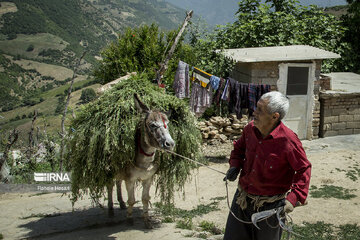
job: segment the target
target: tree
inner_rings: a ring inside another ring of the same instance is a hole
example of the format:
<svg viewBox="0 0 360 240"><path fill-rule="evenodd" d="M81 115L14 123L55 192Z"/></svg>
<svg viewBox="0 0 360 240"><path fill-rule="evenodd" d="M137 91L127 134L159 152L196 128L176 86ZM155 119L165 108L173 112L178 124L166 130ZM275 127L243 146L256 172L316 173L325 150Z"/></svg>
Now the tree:
<svg viewBox="0 0 360 240"><path fill-rule="evenodd" d="M137 28L128 28L123 34L119 34L118 40L112 43L106 48L102 52L103 59L100 62L99 66L94 72L95 78L103 84L107 83L127 74L129 72L144 72L148 73L150 79L155 79L156 70L160 68L159 64L164 60L166 52L169 50L175 38L177 31L161 32L156 24L149 25L143 25ZM163 81L167 86L171 86L179 59L186 61L190 59L192 54L193 49L182 43L181 39L177 46L168 66L168 70L165 72Z"/></svg>
<svg viewBox="0 0 360 240"><path fill-rule="evenodd" d="M100 66L95 71L95 75L103 84L112 81L121 76L126 75L127 72L133 72L154 71L158 66L162 59L163 54L169 41L169 37L174 34L172 32L166 40L164 33L159 32L158 26L152 24L151 26L145 25L135 29L128 28L123 34L119 34L118 40L110 44L102 53L103 59L100 63Z"/></svg>
<svg viewBox="0 0 360 240"><path fill-rule="evenodd" d="M216 43L217 48L237 48L250 47L279 46L300 44L309 45L331 51L336 52L341 54L343 48L339 48L339 40L343 37L345 28L341 26L341 22L331 15L324 13L323 10L319 9L314 6L307 7L303 6L297 6L295 0L285 0L271 1L269 0L262 4L259 0L244 0L239 3L239 10L237 14L237 21L217 30ZM324 70L332 68L332 65L326 65Z"/></svg>
<svg viewBox="0 0 360 240"><path fill-rule="evenodd" d="M360 2L355 0L346 0L350 4L348 9L347 14L343 15L342 18L343 24L346 29L345 33L342 39L343 45L348 44L348 48L345 49L343 56L342 66L337 70L344 71L351 71L356 73L360 73Z"/></svg>
<svg viewBox="0 0 360 240"><path fill-rule="evenodd" d="M95 99L96 98L96 94L94 90L95 89L89 88L82 90L80 99L82 102L83 103L87 103Z"/></svg>

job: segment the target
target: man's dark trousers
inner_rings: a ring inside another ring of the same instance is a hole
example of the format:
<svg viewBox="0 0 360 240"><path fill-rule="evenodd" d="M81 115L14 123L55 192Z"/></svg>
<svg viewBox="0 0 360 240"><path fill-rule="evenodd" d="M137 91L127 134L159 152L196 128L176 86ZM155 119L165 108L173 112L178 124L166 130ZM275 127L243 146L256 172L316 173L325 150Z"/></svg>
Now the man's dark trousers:
<svg viewBox="0 0 360 240"><path fill-rule="evenodd" d="M230 212L229 214L225 230L224 240L280 240L281 238L282 230L279 225L276 215L274 215L266 220L257 223L261 230L259 230L252 224L247 224L239 222ZM257 212L251 203L251 199L247 198L247 208L243 210L240 207L236 202L239 192L237 189L232 202L231 211L240 219L246 221L251 221L251 215ZM263 211L265 207L261 207L258 211Z"/></svg>

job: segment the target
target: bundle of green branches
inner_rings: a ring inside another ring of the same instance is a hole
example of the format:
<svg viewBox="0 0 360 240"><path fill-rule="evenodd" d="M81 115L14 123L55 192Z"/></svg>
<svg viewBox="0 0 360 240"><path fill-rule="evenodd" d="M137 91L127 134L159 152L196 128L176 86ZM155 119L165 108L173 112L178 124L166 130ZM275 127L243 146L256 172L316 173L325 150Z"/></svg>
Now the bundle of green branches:
<svg viewBox="0 0 360 240"><path fill-rule="evenodd" d="M71 173L72 185L72 203L87 192L97 202L104 194L104 188L114 177L117 171L133 163L135 154L135 134L136 128L143 116L136 110L133 97L134 93L138 94L143 102L152 109L156 109L165 112L170 111L169 126L170 133L175 142L174 152L193 159L204 161L200 151L201 141L200 131L196 127L196 119L185 102L171 95L165 94L163 90L151 83L146 75L142 74L121 82L94 102L85 106L71 123L72 132L69 140L66 166ZM192 171L197 165L180 157L168 153L157 151L155 158L160 167L155 178L156 188L161 200L166 203L170 203L173 199L174 192L182 190Z"/></svg>

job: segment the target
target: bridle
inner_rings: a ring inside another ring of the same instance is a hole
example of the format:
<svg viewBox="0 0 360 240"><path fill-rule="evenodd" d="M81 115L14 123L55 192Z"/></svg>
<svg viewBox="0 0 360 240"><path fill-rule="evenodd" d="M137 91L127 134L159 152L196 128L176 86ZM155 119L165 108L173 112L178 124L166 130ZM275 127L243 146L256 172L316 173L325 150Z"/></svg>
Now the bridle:
<svg viewBox="0 0 360 240"><path fill-rule="evenodd" d="M141 136L143 133L144 137L144 140L146 144L150 145L147 138L145 134L145 131L153 137L157 142L160 146L160 139L155 136L151 127L146 123L150 114L149 112L146 116L146 119L145 117L143 125L141 128L140 134L138 138L137 143L139 151L139 153L143 155L148 157L152 157L155 153L155 151L149 154L145 152L141 146ZM165 119L162 114L163 113L158 112L162 120L164 128L167 129L167 125L166 124ZM156 129L159 127L161 126L157 126Z"/></svg>

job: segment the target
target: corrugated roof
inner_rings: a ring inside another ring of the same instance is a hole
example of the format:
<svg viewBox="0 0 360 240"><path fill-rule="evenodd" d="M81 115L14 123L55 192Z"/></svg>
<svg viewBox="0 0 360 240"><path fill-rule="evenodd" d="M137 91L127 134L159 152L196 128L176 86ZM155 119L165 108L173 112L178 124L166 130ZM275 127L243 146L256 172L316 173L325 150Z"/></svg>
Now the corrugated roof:
<svg viewBox="0 0 360 240"><path fill-rule="evenodd" d="M338 54L318 48L306 45L294 45L290 46L261 47L231 49L217 50L226 56L233 59L237 62L256 62L279 61L307 60L340 58L341 56Z"/></svg>

